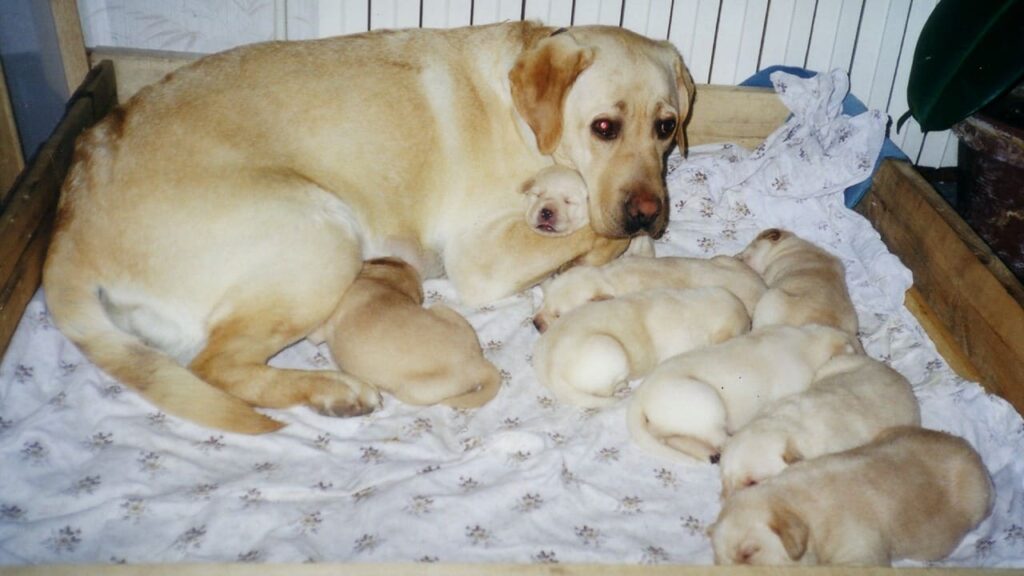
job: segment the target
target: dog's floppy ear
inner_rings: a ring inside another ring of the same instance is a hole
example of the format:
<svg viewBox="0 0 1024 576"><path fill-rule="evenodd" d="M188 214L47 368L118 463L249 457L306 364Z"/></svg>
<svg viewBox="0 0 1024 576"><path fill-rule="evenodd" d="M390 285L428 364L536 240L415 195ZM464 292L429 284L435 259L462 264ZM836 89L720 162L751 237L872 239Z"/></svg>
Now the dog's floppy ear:
<svg viewBox="0 0 1024 576"><path fill-rule="evenodd" d="M519 56L509 75L512 98L516 109L534 132L540 151L544 154L551 154L557 146L562 134L562 108L565 96L579 74L593 62L593 50L582 48L570 34L560 33L545 38Z"/></svg>
<svg viewBox="0 0 1024 576"><path fill-rule="evenodd" d="M806 551L809 538L809 527L799 516L787 507L778 507L773 510L772 517L769 523L769 528L778 535L789 557L795 561L803 557Z"/></svg>
<svg viewBox="0 0 1024 576"><path fill-rule="evenodd" d="M685 126L692 110L692 106L695 96L695 86L689 71L677 51L674 62L674 71L676 80L680 110L675 135L677 145L681 154L685 156L687 152L687 144L685 132Z"/></svg>

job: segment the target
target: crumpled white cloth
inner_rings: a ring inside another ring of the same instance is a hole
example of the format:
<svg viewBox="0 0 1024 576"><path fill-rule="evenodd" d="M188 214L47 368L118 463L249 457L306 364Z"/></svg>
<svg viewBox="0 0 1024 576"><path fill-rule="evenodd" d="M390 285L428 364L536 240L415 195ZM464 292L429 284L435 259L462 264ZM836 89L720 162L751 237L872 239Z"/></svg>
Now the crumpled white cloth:
<svg viewBox="0 0 1024 576"><path fill-rule="evenodd" d="M489 358L502 370L506 380L499 397L478 411L462 412L440 406L417 408L388 399L383 409L360 419L330 419L302 408L272 413L291 425L273 436L249 437L208 430L165 415L96 369L53 327L40 293L30 304L0 368L0 563L243 561L248 562L569 562L709 564L713 558L704 531L718 514L719 471L712 464L663 462L640 452L629 443L622 404L600 412L561 405L537 381L529 362L537 335L529 321L541 294L537 288L478 310L459 306L449 282L435 279L425 284L429 302L448 302L469 317ZM846 80L835 73L810 81L784 76L773 78L795 116L753 154L730 144L694 149L688 159L671 156L667 176L672 206L670 229L657 243L658 255L707 256L737 252L764 227L785 226L842 258L868 353L891 364L910 379L922 405L925 425L962 435L979 450L994 479L998 498L992 515L942 565L1022 567L1024 559L1024 420L1005 402L953 374L902 302L912 277L864 219L843 207L841 189L870 173L859 160L877 155L882 123L875 113L845 119L835 106L846 89ZM324 349L302 342L272 360L278 366L324 368L332 365Z"/></svg>

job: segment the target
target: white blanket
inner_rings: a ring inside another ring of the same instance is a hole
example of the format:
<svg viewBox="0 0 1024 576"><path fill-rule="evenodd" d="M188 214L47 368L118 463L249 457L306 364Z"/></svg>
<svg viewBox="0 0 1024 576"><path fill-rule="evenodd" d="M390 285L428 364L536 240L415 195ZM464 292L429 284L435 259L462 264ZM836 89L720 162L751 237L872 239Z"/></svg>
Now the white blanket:
<svg viewBox="0 0 1024 576"><path fill-rule="evenodd" d="M0 563L243 561L266 562L494 562L712 563L706 529L719 512L718 468L706 463L682 464L657 460L630 445L622 405L598 412L560 404L539 384L529 364L537 335L530 321L540 297L538 288L478 310L460 307L447 280L426 284L429 302L445 301L466 314L477 329L487 355L507 376L501 394L487 406L473 412L406 406L388 398L382 410L362 418L330 419L301 408L271 414L292 424L279 433L254 438L213 431L167 416L93 366L52 326L41 293L32 301L0 367ZM843 258L868 354L886 361L910 379L922 404L924 425L964 436L981 452L998 489L994 513L942 564L1024 567L1024 423L1010 405L953 374L902 302L912 277L863 218L843 207L841 189L868 176L882 139L885 117L873 111L853 119L840 116L835 101L846 93L846 76L835 72L807 81L783 75L773 78L795 115L752 154L730 144L692 150L689 159L671 156L667 178L672 199L670 231L657 243L658 255L708 256L739 251L761 228L786 227ZM274 365L315 368L331 366L326 350L302 342L274 358Z"/></svg>

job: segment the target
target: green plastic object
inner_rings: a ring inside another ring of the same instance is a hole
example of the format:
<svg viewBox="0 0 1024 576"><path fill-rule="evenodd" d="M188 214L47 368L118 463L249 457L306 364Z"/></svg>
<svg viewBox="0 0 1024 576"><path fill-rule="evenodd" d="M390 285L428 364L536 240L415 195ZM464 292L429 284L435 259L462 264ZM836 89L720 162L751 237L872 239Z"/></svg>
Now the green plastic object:
<svg viewBox="0 0 1024 576"><path fill-rule="evenodd" d="M897 130L911 114L925 131L944 130L982 108L1024 78L1024 0L940 0L924 25L914 53L908 87L909 112L900 119Z"/></svg>

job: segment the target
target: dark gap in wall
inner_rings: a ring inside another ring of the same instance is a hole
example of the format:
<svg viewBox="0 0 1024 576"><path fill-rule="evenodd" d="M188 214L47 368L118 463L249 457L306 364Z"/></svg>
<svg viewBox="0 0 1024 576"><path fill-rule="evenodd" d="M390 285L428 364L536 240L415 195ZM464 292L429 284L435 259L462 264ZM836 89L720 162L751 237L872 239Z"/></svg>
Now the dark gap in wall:
<svg viewBox="0 0 1024 576"><path fill-rule="evenodd" d="M419 28L423 28L423 21L424 11L423 0L420 0L419 5L419 17L418 26Z"/></svg>
<svg viewBox="0 0 1024 576"><path fill-rule="evenodd" d="M521 5L520 17L520 21L521 21L525 20L526 0L522 0Z"/></svg>
<svg viewBox="0 0 1024 576"><path fill-rule="evenodd" d="M719 0L718 9L716 19L715 29L710 61L707 83L710 84L714 66L720 23L722 8L722 0Z"/></svg>
<svg viewBox="0 0 1024 576"><path fill-rule="evenodd" d="M674 8L675 0L672 0L670 7L670 11L668 19L668 26L666 36L666 40L671 39L671 32L674 12Z"/></svg>
<svg viewBox="0 0 1024 576"><path fill-rule="evenodd" d="M807 69L807 63L808 63L811 44L811 40L814 34L819 0L815 0L815 2L812 14L811 31L808 36L807 41L807 47L805 51L805 57L803 63L803 68Z"/></svg>
<svg viewBox="0 0 1024 576"><path fill-rule="evenodd" d="M847 71L848 76L852 76L852 67L856 56L860 33L864 15L866 0L862 0L861 5L858 22L855 35L854 43L849 65Z"/></svg>
<svg viewBox="0 0 1024 576"><path fill-rule="evenodd" d="M572 0L571 14L570 19L570 26L574 26L575 17L576 1L577 0Z"/></svg>
<svg viewBox="0 0 1024 576"><path fill-rule="evenodd" d="M622 27L624 20L624 14L625 10L626 0L622 0L622 2L620 6L620 14L618 26Z"/></svg>
<svg viewBox="0 0 1024 576"><path fill-rule="evenodd" d="M372 0L367 0L367 31L370 31L372 28Z"/></svg>
<svg viewBox="0 0 1024 576"><path fill-rule="evenodd" d="M893 95L895 89L897 72L904 48L906 40L907 28L913 8L913 0L911 0L908 10L904 25L903 33L901 37L901 41L897 55L897 66L894 70L893 76L888 95L885 110L887 111L891 109Z"/></svg>
<svg viewBox="0 0 1024 576"><path fill-rule="evenodd" d="M763 51L769 15L771 8L771 0L768 0L765 11L758 56L756 67L757 72L761 70Z"/></svg>
<svg viewBox="0 0 1024 576"><path fill-rule="evenodd" d="M471 0L470 11L470 23L471 27L474 23L475 3L475 0Z"/></svg>

